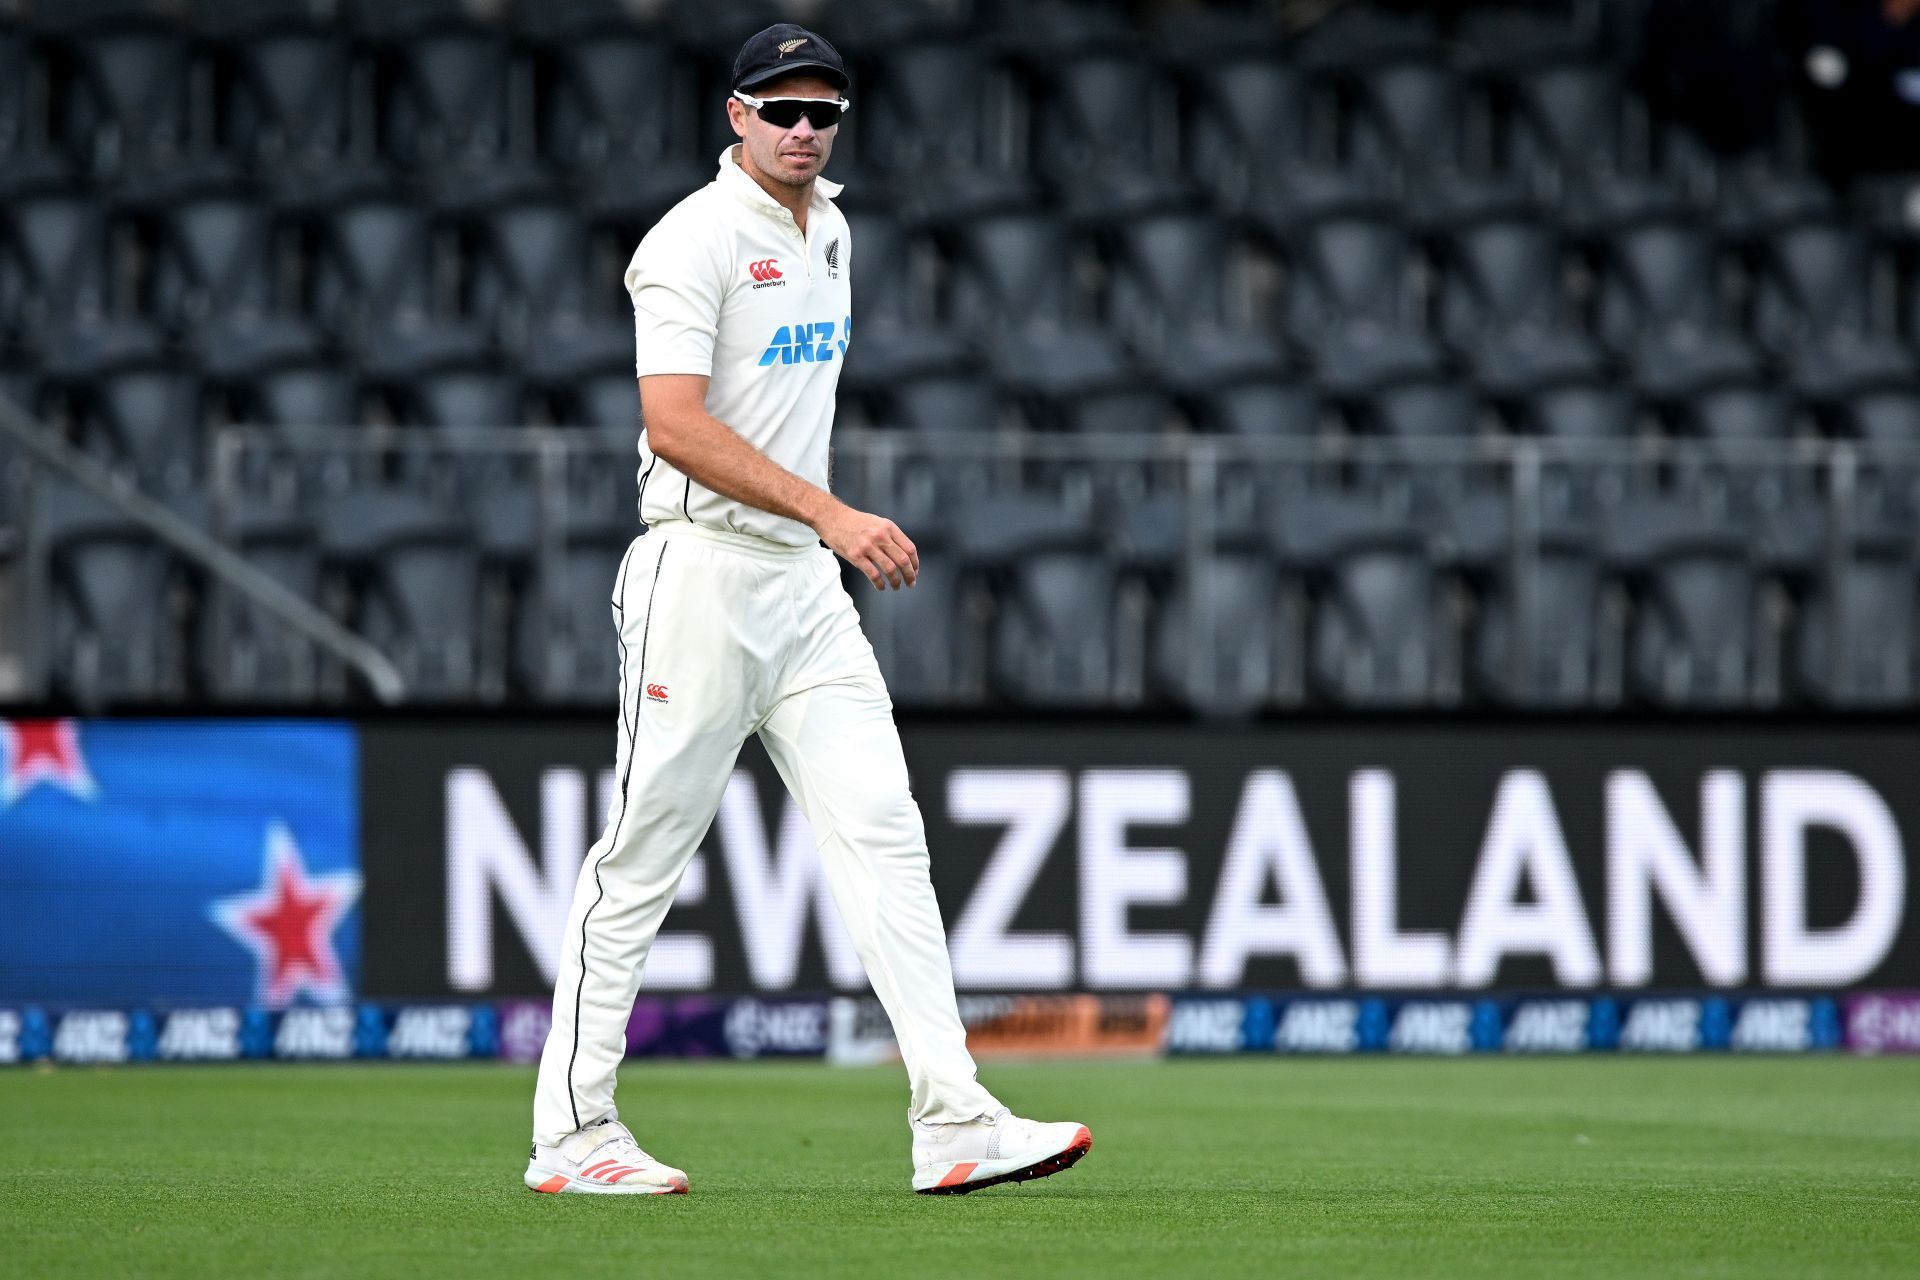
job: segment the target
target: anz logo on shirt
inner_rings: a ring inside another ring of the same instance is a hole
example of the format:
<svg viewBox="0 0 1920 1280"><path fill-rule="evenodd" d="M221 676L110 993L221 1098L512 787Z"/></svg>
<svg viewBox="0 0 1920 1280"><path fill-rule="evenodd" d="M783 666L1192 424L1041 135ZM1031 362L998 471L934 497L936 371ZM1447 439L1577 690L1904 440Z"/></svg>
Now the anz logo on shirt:
<svg viewBox="0 0 1920 1280"><path fill-rule="evenodd" d="M833 360L836 351L843 356L847 346L850 317L837 324L831 320L780 326L757 363L761 368L777 363L787 365L804 362L827 362Z"/></svg>

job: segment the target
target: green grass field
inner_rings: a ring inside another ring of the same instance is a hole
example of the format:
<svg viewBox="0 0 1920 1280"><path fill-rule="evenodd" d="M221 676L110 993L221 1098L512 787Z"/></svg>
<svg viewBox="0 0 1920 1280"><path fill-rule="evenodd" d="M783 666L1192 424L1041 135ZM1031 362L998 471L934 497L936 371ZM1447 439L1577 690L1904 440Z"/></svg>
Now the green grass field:
<svg viewBox="0 0 1920 1280"><path fill-rule="evenodd" d="M1096 1147L1078 1167L1051 1180L944 1199L909 1193L903 1083L898 1069L838 1070L812 1064L629 1065L622 1073L622 1105L643 1143L692 1174L690 1197L538 1197L520 1186L532 1074L520 1067L403 1065L11 1070L0 1072L0 1273L10 1276L630 1277L945 1276L1913 1276L1920 1267L1920 1060L1254 1060L989 1066L989 1083L1025 1114L1088 1122Z"/></svg>

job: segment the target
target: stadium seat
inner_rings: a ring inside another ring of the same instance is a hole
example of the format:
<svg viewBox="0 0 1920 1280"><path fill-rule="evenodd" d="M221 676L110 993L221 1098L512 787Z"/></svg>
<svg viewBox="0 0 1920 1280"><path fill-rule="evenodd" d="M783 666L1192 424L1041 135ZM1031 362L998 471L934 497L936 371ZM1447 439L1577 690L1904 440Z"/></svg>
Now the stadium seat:
<svg viewBox="0 0 1920 1280"><path fill-rule="evenodd" d="M1450 66L1423 59L1388 61L1360 68L1352 77L1353 104L1347 125L1344 152L1346 162L1360 168L1387 172L1411 199L1424 198L1431 177L1467 168L1467 96L1464 78Z"/></svg>
<svg viewBox="0 0 1920 1280"><path fill-rule="evenodd" d="M454 322L449 286L437 269L433 225L427 213L412 203L392 196L347 200L322 218L316 247L312 290L314 315L352 348L367 371L404 378L417 369L478 356L487 350L486 337L475 328Z"/></svg>
<svg viewBox="0 0 1920 1280"><path fill-rule="evenodd" d="M545 199L512 202L486 212L479 220L479 247L467 292L470 312L490 324L501 348L519 353L521 368L533 380L560 386L588 370L631 358L632 338L628 323L629 305L621 286L596 270L584 218L567 203Z"/></svg>
<svg viewBox="0 0 1920 1280"><path fill-rule="evenodd" d="M1104 330L1083 326L1061 330L1042 325L1004 335L993 345L991 358L995 375L1005 389L1020 399L1033 425L1049 429L1083 431L1151 431L1167 413L1168 398L1146 385L1140 370Z"/></svg>
<svg viewBox="0 0 1920 1280"><path fill-rule="evenodd" d="M1407 230L1385 214L1354 209L1329 213L1302 226L1293 234L1290 251L1293 272L1285 299L1285 329L1294 340L1312 352L1322 388L1337 396L1353 396L1390 381L1438 373L1444 364L1440 350L1420 327L1420 301L1411 283L1415 277L1414 252Z"/></svg>
<svg viewBox="0 0 1920 1280"><path fill-rule="evenodd" d="M1622 462L1618 454L1639 436L1640 407L1631 389L1612 379L1578 380L1539 388L1519 401L1516 413L1517 426L1552 443L1541 472L1541 494L1546 509L1557 516L1591 518L1654 483L1652 460ZM1612 456L1597 456L1586 444L1594 442Z"/></svg>
<svg viewBox="0 0 1920 1280"><path fill-rule="evenodd" d="M1724 511L1743 521L1759 518L1804 495L1810 496L1817 490L1817 473L1810 467L1781 462L1775 449L1762 456L1755 446L1784 445L1797 435L1797 409L1789 393L1764 382L1736 382L1705 389L1690 398L1680 412L1678 426L1696 447L1682 457L1678 472L1678 485L1710 510Z"/></svg>
<svg viewBox="0 0 1920 1280"><path fill-rule="evenodd" d="M268 430L250 436L240 455L240 470L246 492L256 497L275 497L287 502L316 503L359 484L372 483L383 463L378 450L328 445L322 442L341 439L331 433L360 425L363 421L361 382L353 369L320 361L262 371L232 388L230 402L236 422Z"/></svg>
<svg viewBox="0 0 1920 1280"><path fill-rule="evenodd" d="M177 162L192 146L208 140L192 136L189 101L192 57L189 39L169 23L123 17L74 39L67 45L75 70L71 89L65 100L63 134L83 165L94 175L110 179L127 173L151 173Z"/></svg>
<svg viewBox="0 0 1920 1280"><path fill-rule="evenodd" d="M1431 702L1445 691L1452 662L1441 616L1441 579L1428 553L1426 534L1404 516L1368 500L1334 494L1300 494L1275 512L1274 546L1282 564L1310 576L1313 605L1310 624L1308 668L1316 690L1340 703L1354 705L1416 705Z"/></svg>
<svg viewBox="0 0 1920 1280"><path fill-rule="evenodd" d="M1211 554L1178 579L1174 591L1160 612L1155 630L1154 671L1158 685L1181 703L1213 716L1244 716L1271 705L1295 692L1289 675L1299 667L1297 625L1290 625L1276 567L1269 556L1239 550Z"/></svg>
<svg viewBox="0 0 1920 1280"><path fill-rule="evenodd" d="M566 170L585 172L607 165L648 165L674 158L691 158L685 140L690 123L691 88L670 44L652 33L631 30L598 30L571 40L553 51L552 80L543 117L544 154Z"/></svg>
<svg viewBox="0 0 1920 1280"><path fill-rule="evenodd" d="M278 283L282 276L278 231L269 208L235 193L197 196L168 204L158 216L160 236L152 267L152 303L161 322L188 340L208 374L227 379L244 378L257 369L314 360L323 348L322 336L296 314Z"/></svg>
<svg viewBox="0 0 1920 1280"><path fill-rule="evenodd" d="M1831 342L1838 335L1862 335L1872 331L1869 245L1864 235L1851 226L1834 222L1808 222L1778 231L1767 241L1754 291L1753 330L1762 343L1784 355L1810 342Z"/></svg>
<svg viewBox="0 0 1920 1280"><path fill-rule="evenodd" d="M1234 283L1241 273L1240 253L1225 221L1206 213L1168 213L1121 220L1115 230L1117 260L1111 275L1105 312L1108 323L1148 360L1163 383L1185 389L1202 389L1227 381L1278 374L1285 364L1285 352L1275 336L1249 326L1247 299L1237 296Z"/></svg>
<svg viewBox="0 0 1920 1280"><path fill-rule="evenodd" d="M623 361L573 380L564 388L563 413L558 419L562 424L588 427L616 441L637 439L641 426L637 384L631 362Z"/></svg>
<svg viewBox="0 0 1920 1280"><path fill-rule="evenodd" d="M1916 681L1916 608L1920 606L1920 572L1916 568L1912 527L1907 520L1869 519L1851 531L1846 554L1837 566L1827 564L1822 547L1821 567L1797 616L1794 673L1799 688L1820 703L1844 706L1912 706L1920 686Z"/></svg>
<svg viewBox="0 0 1920 1280"><path fill-rule="evenodd" d="M357 102L370 102L370 69L357 62L351 41L343 35L319 30L279 29L237 42L231 51L235 67L226 96L227 142L258 171L292 194L312 183L337 183L341 166L364 167L374 164L374 140L357 128Z"/></svg>
<svg viewBox="0 0 1920 1280"><path fill-rule="evenodd" d="M522 594L515 633L515 667L519 682L542 701L612 704L617 700L622 676L610 599L621 558L636 531L630 521L597 515L564 517L558 558L538 562L555 576L536 575L532 588Z"/></svg>
<svg viewBox="0 0 1920 1280"><path fill-rule="evenodd" d="M54 681L64 695L86 706L114 700L147 701L183 694L176 614L169 601L177 567L169 550L141 526L91 494L58 482L43 486L36 510L50 558L51 607L47 633L55 666Z"/></svg>
<svg viewBox="0 0 1920 1280"><path fill-rule="evenodd" d="M1751 541L1744 530L1685 501L1651 499L1622 505L1608 515L1604 535L1609 561L1631 586L1634 605L1628 640L1626 667L1633 690L1653 703L1670 706L1730 706L1745 703L1757 687L1768 680L1755 645L1759 595Z"/></svg>
<svg viewBox="0 0 1920 1280"><path fill-rule="evenodd" d="M993 669L1000 689L1024 703L1039 706L1099 706L1139 700L1142 619L1121 617L1117 576L1111 562L1096 550L1032 548L1023 553L1008 575L1008 584L999 594L999 609L994 632Z"/></svg>
<svg viewBox="0 0 1920 1280"><path fill-rule="evenodd" d="M976 375L963 374L934 376L908 380L896 386L889 400L887 421L913 431L978 435L996 431L1005 423L1008 410L992 380Z"/></svg>
<svg viewBox="0 0 1920 1280"><path fill-rule="evenodd" d="M516 136L516 127L531 120L531 104L527 102L525 68L517 66L511 45L502 34L476 27L447 29L413 37L397 44L394 87L386 102L383 122L385 150L401 165L416 169L472 169L517 157L530 159L531 137Z"/></svg>
<svg viewBox="0 0 1920 1280"><path fill-rule="evenodd" d="M357 425L361 421L358 380L350 369L330 364L319 363L284 367L257 374L247 384L242 397L244 418L269 425L304 427L341 427Z"/></svg>
<svg viewBox="0 0 1920 1280"><path fill-rule="evenodd" d="M327 557L347 570L358 585L360 632L398 666L413 696L427 701L463 699L473 694L479 674L476 637L482 635L479 555L471 526L438 510L416 492L365 487L344 495L323 511L322 538Z"/></svg>
<svg viewBox="0 0 1920 1280"><path fill-rule="evenodd" d="M974 218L957 229L957 258L948 309L956 325L982 340L1039 324L1057 326L1084 322L1091 316L1091 300L1076 277L1076 266L1093 258L1062 217L1041 213L1009 214Z"/></svg>
<svg viewBox="0 0 1920 1280"><path fill-rule="evenodd" d="M905 706L943 706L978 699L983 689L984 661L978 623L979 614L957 555L915 532L922 555L920 573L912 591L877 592L862 580L849 587L892 698Z"/></svg>
<svg viewBox="0 0 1920 1280"><path fill-rule="evenodd" d="M1287 296L1286 328L1296 341L1312 346L1330 331L1364 322L1386 330L1404 329L1416 322L1417 314L1409 286L1413 249L1406 231L1390 218L1358 212L1329 215L1299 229L1292 245L1295 275Z"/></svg>
<svg viewBox="0 0 1920 1280"><path fill-rule="evenodd" d="M1361 423L1374 438L1360 443L1366 450L1354 472L1358 483L1425 511L1452 503L1487 465L1473 457L1461 458L1459 450L1481 437L1486 410L1471 385L1457 379L1441 377L1402 381L1378 388L1357 402ZM1443 457L1430 451L1430 443L1444 441L1453 446Z"/></svg>
<svg viewBox="0 0 1920 1280"><path fill-rule="evenodd" d="M319 694L320 658L313 646L287 625L216 579L211 584L206 602L209 621L201 630L200 660L210 694L229 701L283 704L311 700ZM221 530L224 541L254 567L308 602L322 600L322 556L314 523L296 509L250 501L229 514Z"/></svg>
<svg viewBox="0 0 1920 1280"><path fill-rule="evenodd" d="M919 376L957 372L969 362L970 352L963 334L935 323L932 281L933 267L932 247L895 217L853 211L848 216L850 238L848 267L858 329L849 342L841 386L854 395L884 393L904 380Z"/></svg>
<svg viewBox="0 0 1920 1280"><path fill-rule="evenodd" d="M1231 60L1197 68L1192 76L1195 106L1189 120L1185 162L1217 209L1243 213L1254 200L1257 173L1280 160L1304 158L1309 153L1315 113L1306 75L1296 65L1246 49Z"/></svg>
<svg viewBox="0 0 1920 1280"><path fill-rule="evenodd" d="M1186 203L1195 192L1178 166L1178 89L1151 58L1137 53L1102 52L1044 65L1045 96L1036 116L1035 172L1053 186L1058 201L1070 208L1110 214L1123 210L1146 211ZM1114 164L1114 157L1127 156L1125 165Z"/></svg>
<svg viewBox="0 0 1920 1280"><path fill-rule="evenodd" d="M1563 254L1559 234L1538 212L1515 209L1453 228L1442 245L1439 326L1448 344L1470 356L1491 339L1519 330L1552 331L1568 327L1572 321L1562 288Z"/></svg>
<svg viewBox="0 0 1920 1280"><path fill-rule="evenodd" d="M411 379L405 404L405 420L416 424L454 430L473 428L511 428L522 423L523 385L514 373L493 366L439 369Z"/></svg>
<svg viewBox="0 0 1920 1280"><path fill-rule="evenodd" d="M943 40L935 43L915 43L889 51L877 76L857 90L862 103L843 142L855 139L868 166L886 172L905 211L930 219L951 222L988 213L1036 207L1041 190L1014 141L1029 103L1009 72L975 42ZM967 111L954 112L951 104L962 99L972 104ZM859 200L863 195L850 186L847 194Z"/></svg>
<svg viewBox="0 0 1920 1280"><path fill-rule="evenodd" d="M2 212L6 234L6 289L0 296L8 311L0 322L30 345L39 346L49 329L102 321L115 299L114 258L110 248L106 210L102 203L78 194L49 192L13 199Z"/></svg>
<svg viewBox="0 0 1920 1280"><path fill-rule="evenodd" d="M1645 401L1672 404L1717 386L1755 381L1765 376L1766 364L1763 354L1746 338L1730 332L1706 332L1683 327L1662 332L1656 329L1639 335L1630 357L1633 382Z"/></svg>
<svg viewBox="0 0 1920 1280"><path fill-rule="evenodd" d="M207 460L203 424L203 383L192 371L170 364L123 367L93 379L81 394L83 447L112 463L145 490L156 495L181 495L206 474Z"/></svg>
<svg viewBox="0 0 1920 1280"><path fill-rule="evenodd" d="M1624 105L1617 70L1603 63L1583 61L1542 63L1518 69L1505 79L1506 121L1504 145L1509 166L1532 180L1543 193L1553 194L1582 185L1591 175L1632 169L1624 148Z"/></svg>
<svg viewBox="0 0 1920 1280"><path fill-rule="evenodd" d="M1202 424L1216 431L1245 436L1291 438L1310 442L1318 428L1321 411L1320 396L1309 382L1279 377L1271 380L1258 380L1222 387L1200 397Z"/></svg>
<svg viewBox="0 0 1920 1280"><path fill-rule="evenodd" d="M1610 591L1597 528L1585 518L1558 513L1545 504L1537 513L1524 582L1516 573L1512 502L1506 494L1482 492L1469 497L1451 514L1457 560L1478 583L1479 611L1472 641L1472 668L1479 690L1508 705L1585 706L1618 698L1621 656L1618 596Z"/></svg>
<svg viewBox="0 0 1920 1280"><path fill-rule="evenodd" d="M1685 327L1704 332L1724 327L1724 315L1720 301L1717 250L1709 232L1689 221L1659 219L1621 228L1608 237L1604 245L1597 296L1598 335L1616 350L1627 350L1642 334Z"/></svg>

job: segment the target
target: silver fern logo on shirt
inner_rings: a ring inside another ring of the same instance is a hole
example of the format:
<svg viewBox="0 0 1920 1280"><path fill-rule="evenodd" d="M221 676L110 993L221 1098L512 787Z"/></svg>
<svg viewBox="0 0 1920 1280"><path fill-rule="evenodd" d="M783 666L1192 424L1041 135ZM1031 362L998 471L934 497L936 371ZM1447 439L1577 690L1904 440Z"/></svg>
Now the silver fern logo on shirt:
<svg viewBox="0 0 1920 1280"><path fill-rule="evenodd" d="M839 279L839 253L840 241L837 237L828 243L825 250L825 258L829 271L829 278L835 280Z"/></svg>

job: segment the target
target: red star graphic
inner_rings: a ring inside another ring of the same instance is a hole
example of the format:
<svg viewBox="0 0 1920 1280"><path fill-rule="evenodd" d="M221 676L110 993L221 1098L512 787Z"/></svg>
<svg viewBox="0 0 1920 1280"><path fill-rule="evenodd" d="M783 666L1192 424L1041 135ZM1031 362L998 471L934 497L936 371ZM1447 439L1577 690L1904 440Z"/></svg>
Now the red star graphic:
<svg viewBox="0 0 1920 1280"><path fill-rule="evenodd" d="M0 762L5 766L0 775L0 809L12 806L40 783L51 783L82 799L92 800L98 792L79 747L78 723L72 719L0 721Z"/></svg>
<svg viewBox="0 0 1920 1280"><path fill-rule="evenodd" d="M303 991L322 1003L336 1003L349 997L331 935L359 895L361 878L351 870L310 876L290 830L276 822L268 830L260 887L254 892L218 900L209 909L214 921L254 953L259 964L255 998L267 1008L286 1008Z"/></svg>

